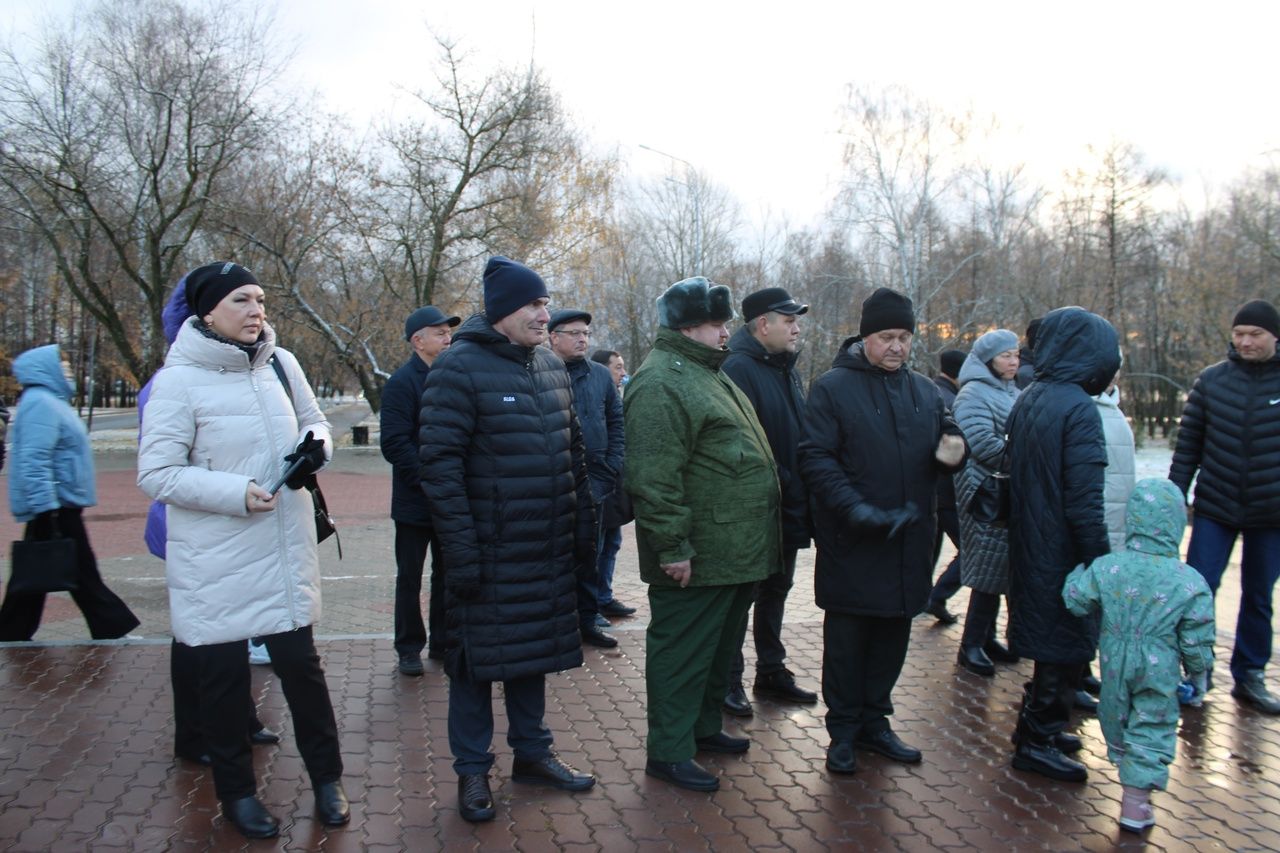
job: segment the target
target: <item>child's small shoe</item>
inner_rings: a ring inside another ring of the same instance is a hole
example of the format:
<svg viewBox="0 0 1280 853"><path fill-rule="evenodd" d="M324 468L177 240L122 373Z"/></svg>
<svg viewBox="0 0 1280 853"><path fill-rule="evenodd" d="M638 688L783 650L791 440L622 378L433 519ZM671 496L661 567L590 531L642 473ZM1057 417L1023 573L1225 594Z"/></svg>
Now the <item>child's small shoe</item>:
<svg viewBox="0 0 1280 853"><path fill-rule="evenodd" d="M1149 800L1150 792L1146 790L1125 786L1122 798L1122 807L1119 824L1122 829L1139 833L1155 824L1153 809Z"/></svg>

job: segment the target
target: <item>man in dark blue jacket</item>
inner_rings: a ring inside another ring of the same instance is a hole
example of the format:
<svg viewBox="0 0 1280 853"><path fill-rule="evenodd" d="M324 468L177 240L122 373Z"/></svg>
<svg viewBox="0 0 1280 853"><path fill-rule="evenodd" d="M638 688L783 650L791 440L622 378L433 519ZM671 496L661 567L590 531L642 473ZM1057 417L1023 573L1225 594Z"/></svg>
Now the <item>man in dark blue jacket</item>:
<svg viewBox="0 0 1280 853"><path fill-rule="evenodd" d="M1009 636L1013 653L1034 660L1033 679L1025 694L1014 737L1013 767L1064 781L1085 781L1087 768L1065 755L1080 748L1080 740L1065 733L1082 667L1094 657L1097 641L1097 619L1074 616L1066 608L1062 593L1066 576L1077 566L1110 552L1104 507L1105 439L1094 396L1109 387L1120 365L1118 338L1114 328L1103 318L1075 306L1053 310L1044 317L1037 334L1034 382L1018 397L1007 422L1011 502L1009 524Z"/></svg>
<svg viewBox="0 0 1280 853"><path fill-rule="evenodd" d="M728 343L730 354L721 368L748 397L766 434L778 469L782 498L783 570L760 582L756 591L752 629L757 658L754 692L787 703L814 704L818 694L799 687L786 665L781 633L786 598L793 584L798 550L809 547L811 535L807 493L800 478L796 456L802 428L805 401L803 389L794 371L800 339L800 318L810 307L795 301L785 289L774 287L751 293L742 302L744 324ZM734 716L750 716L753 712L742 686L744 659L739 648L731 674L723 709Z"/></svg>
<svg viewBox="0 0 1280 853"><path fill-rule="evenodd" d="M454 343L434 366L424 389L420 417L420 460L432 479L428 499L444 559L446 608L445 671L449 678L448 734L458 783L459 815L470 822L493 820L496 811L487 775L493 764L492 683L502 681L507 720L507 740L513 751L512 780L579 792L594 786L594 777L574 770L556 756L551 732L545 724L545 675L580 666L583 659L577 612L576 575L594 572L598 546L593 502L570 379L562 363L545 348L548 293L542 278L527 266L498 255L488 260L484 274L484 313L470 316L458 330Z"/></svg>
<svg viewBox="0 0 1280 853"><path fill-rule="evenodd" d="M572 381L574 403L582 433L592 494L598 509L617 489L625 455L622 406L609 369L586 358L590 336L591 315L583 310L559 309L551 313L548 326L550 348L564 363ZM583 641L599 648L617 647L617 639L602 630L597 579L584 573L579 576L578 587L579 619Z"/></svg>
<svg viewBox="0 0 1280 853"><path fill-rule="evenodd" d="M1169 478L1186 493L1196 476L1193 523L1186 561L1201 573L1215 594L1238 536L1243 538L1241 569L1242 590L1231 669L1235 684L1232 695L1269 714L1280 714L1280 699L1265 686L1264 671L1272 652L1272 590L1280 574L1280 355L1276 349L1280 331L1280 312L1264 300L1254 300L1241 307L1233 319L1227 359L1203 370L1192 388L1182 416Z"/></svg>
<svg viewBox="0 0 1280 853"><path fill-rule="evenodd" d="M418 418L422 392L432 364L451 344L453 327L459 325L460 317L447 316L433 305L416 309L406 320L405 337L414 353L388 380L383 389L380 414L380 448L385 459L393 465L391 516L395 526L395 555L397 566L394 614L394 642L400 673L420 677L424 670L420 654L430 638L428 657L438 660L443 657L443 593L439 547L433 535L429 508L423 488L430 482L420 478ZM420 598L424 563L429 548L432 560L427 627L423 623Z"/></svg>

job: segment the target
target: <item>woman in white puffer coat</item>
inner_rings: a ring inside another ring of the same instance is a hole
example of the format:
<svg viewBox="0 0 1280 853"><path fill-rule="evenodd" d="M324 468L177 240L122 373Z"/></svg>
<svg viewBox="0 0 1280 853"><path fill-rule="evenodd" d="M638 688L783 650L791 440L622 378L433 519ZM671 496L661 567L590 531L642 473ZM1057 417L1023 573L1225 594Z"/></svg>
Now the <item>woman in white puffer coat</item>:
<svg viewBox="0 0 1280 853"><path fill-rule="evenodd" d="M320 614L319 567L312 503L302 484L331 456L329 426L294 355L276 348L274 331L265 322L264 293L251 272L238 264L219 262L196 269L187 276L187 298L194 315L184 323L152 385L139 448L138 483L144 492L167 505L166 571L173 633L197 661L202 723L206 729L216 791L228 819L247 837L273 837L279 825L257 798L250 746L242 720L251 685L244 640L263 637L294 719L298 746L314 786L318 815L328 826L346 823L350 815L340 780L342 768L334 713L311 631ZM274 495L267 490L282 474L285 456L306 449L304 467ZM270 360L275 357L289 382L286 390ZM306 432L314 436L305 449L298 444Z"/></svg>

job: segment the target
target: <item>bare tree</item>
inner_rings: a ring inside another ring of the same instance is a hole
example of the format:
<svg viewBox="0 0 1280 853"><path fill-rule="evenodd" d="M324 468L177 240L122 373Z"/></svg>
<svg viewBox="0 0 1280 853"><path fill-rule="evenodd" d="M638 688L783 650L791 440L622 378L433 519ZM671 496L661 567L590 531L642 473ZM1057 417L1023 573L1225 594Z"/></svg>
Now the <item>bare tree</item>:
<svg viewBox="0 0 1280 853"><path fill-rule="evenodd" d="M226 174L258 145L271 124L260 104L262 89L275 73L280 56L269 40L269 21L253 11L226 4L198 8L171 0L131 0L97 5L86 16L45 32L29 56L10 43L0 51L0 121L7 129L0 147L0 199L48 245L57 275L102 328L134 376L141 381L158 367L165 351L160 317L167 291L185 262L184 250L198 232Z"/></svg>

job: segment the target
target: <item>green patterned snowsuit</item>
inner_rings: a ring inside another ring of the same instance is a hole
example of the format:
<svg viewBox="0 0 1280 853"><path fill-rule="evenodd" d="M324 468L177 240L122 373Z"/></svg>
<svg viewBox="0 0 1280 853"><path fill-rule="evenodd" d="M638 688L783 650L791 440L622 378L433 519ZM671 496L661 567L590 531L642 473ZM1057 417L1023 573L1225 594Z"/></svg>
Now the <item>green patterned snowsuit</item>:
<svg viewBox="0 0 1280 853"><path fill-rule="evenodd" d="M1165 479L1145 479L1138 483L1126 507L1126 550L1108 554L1070 573L1062 592L1067 608L1080 617L1100 607L1102 619L1099 653L1102 686L1098 716L1108 747L1108 758L1118 766L1121 783L1130 787L1164 789L1168 778L1167 765L1174 761L1179 710L1176 693L1183 665L1193 675L1212 668L1215 633L1213 596L1199 573L1179 560L1179 549L1186 523L1185 499L1177 486Z"/></svg>

